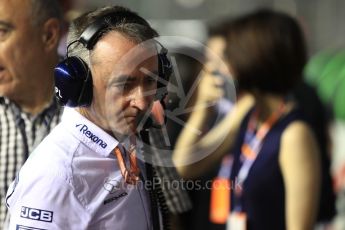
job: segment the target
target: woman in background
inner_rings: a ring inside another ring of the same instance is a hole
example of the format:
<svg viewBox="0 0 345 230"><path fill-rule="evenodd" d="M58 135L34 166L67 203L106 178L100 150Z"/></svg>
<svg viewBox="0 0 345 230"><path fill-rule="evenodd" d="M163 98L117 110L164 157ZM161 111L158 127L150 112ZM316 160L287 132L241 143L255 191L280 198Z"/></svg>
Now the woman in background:
<svg viewBox="0 0 345 230"><path fill-rule="evenodd" d="M226 55L233 75L238 82L240 90L244 90L252 94L255 99L255 104L242 121L237 138L233 147L234 160L230 179L237 184L231 192L231 211L230 226L240 222L245 223L248 229L288 229L301 230L312 229L316 218L319 200L320 182L320 158L319 149L314 136L304 116L291 96L291 91L302 79L302 73L306 60L306 50L303 36L300 28L295 19L285 14L266 10L262 10L236 19L229 27L227 39Z"/></svg>

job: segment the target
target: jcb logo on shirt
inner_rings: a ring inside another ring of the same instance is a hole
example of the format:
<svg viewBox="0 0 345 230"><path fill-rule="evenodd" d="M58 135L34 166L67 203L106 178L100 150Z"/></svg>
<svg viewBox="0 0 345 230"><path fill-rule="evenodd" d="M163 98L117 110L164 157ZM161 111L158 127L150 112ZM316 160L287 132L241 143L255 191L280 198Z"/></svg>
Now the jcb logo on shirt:
<svg viewBox="0 0 345 230"><path fill-rule="evenodd" d="M22 207L20 216L24 218L40 221L48 222L52 222L53 218L53 212L45 210L36 209L23 206Z"/></svg>

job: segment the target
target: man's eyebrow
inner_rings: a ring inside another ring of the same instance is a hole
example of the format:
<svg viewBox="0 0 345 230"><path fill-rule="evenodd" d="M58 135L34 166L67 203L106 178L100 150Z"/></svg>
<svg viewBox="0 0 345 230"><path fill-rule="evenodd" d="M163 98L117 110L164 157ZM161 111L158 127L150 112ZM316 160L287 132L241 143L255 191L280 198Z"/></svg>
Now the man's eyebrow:
<svg viewBox="0 0 345 230"><path fill-rule="evenodd" d="M110 82L110 84L115 83L124 83L133 82L137 80L138 78L134 76L130 75L126 75L124 74L112 79ZM145 73L145 77L156 79L157 79L158 75L158 71L152 71L154 72L150 72L150 74Z"/></svg>
<svg viewBox="0 0 345 230"><path fill-rule="evenodd" d="M112 79L111 82L112 83L121 83L132 82L136 80L137 79L133 76L129 75L121 75L117 77Z"/></svg>

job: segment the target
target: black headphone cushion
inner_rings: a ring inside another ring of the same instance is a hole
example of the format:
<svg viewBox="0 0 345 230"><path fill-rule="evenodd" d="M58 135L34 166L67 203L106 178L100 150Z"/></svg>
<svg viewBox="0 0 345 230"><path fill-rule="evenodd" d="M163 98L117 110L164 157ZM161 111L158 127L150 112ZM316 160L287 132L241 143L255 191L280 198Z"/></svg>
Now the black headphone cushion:
<svg viewBox="0 0 345 230"><path fill-rule="evenodd" d="M160 79L158 79L157 86L157 92L155 97L155 101L156 100L162 101L168 93L167 89L167 85L169 81L170 76L172 73L173 72L171 63L167 56L167 52L163 52L158 54L159 68L159 75Z"/></svg>
<svg viewBox="0 0 345 230"><path fill-rule="evenodd" d="M92 96L92 80L91 73L88 68L87 64L80 58L75 56L67 58L61 62L56 66L54 70L55 80L55 92L56 96L61 104L67 106L72 107L83 106L87 106L91 104Z"/></svg>

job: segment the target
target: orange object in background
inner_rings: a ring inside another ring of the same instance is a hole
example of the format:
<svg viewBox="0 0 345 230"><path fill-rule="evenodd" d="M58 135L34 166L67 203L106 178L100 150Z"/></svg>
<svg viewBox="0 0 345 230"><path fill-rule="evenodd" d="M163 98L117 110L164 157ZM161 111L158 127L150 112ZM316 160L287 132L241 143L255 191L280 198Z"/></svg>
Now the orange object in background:
<svg viewBox="0 0 345 230"><path fill-rule="evenodd" d="M159 101L155 101L153 104L152 108L151 113L155 120L159 125L163 125L164 123L164 109L162 105Z"/></svg>
<svg viewBox="0 0 345 230"><path fill-rule="evenodd" d="M210 213L210 221L216 224L225 224L227 221L230 211L230 183L229 179L224 178L220 178L218 177L213 181L212 186L211 196Z"/></svg>

